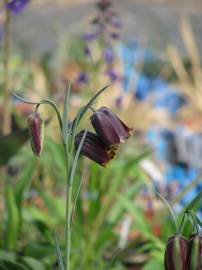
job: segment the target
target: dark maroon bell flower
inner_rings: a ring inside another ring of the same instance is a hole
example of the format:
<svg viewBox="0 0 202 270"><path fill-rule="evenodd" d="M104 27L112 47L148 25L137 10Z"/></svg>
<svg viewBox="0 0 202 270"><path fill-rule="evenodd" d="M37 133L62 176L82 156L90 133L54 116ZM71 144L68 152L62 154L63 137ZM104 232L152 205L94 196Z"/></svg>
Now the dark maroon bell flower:
<svg viewBox="0 0 202 270"><path fill-rule="evenodd" d="M41 118L39 114L36 111L35 113L29 116L28 119L28 127L30 136L31 146L33 151L36 156L40 156L41 150L42 150L44 133L44 122Z"/></svg>
<svg viewBox="0 0 202 270"><path fill-rule="evenodd" d="M127 127L109 108L105 107L101 107L99 110L95 111L91 117L91 122L96 132L101 139L105 145L111 149L116 149L120 143L123 143L132 133L132 128Z"/></svg>
<svg viewBox="0 0 202 270"><path fill-rule="evenodd" d="M187 270L201 270L202 268L202 235L196 234L195 235L191 235L188 241L188 245L187 260L186 262L187 266Z"/></svg>
<svg viewBox="0 0 202 270"><path fill-rule="evenodd" d="M81 153L90 159L105 167L109 161L115 157L115 152L109 149L102 141L99 137L99 136L92 132L88 131L84 140L83 144L81 148ZM75 140L75 146L76 150L78 148L83 136L85 131L81 131L80 133L76 135Z"/></svg>
<svg viewBox="0 0 202 270"><path fill-rule="evenodd" d="M6 3L6 8L10 10L13 14L14 15L16 15L20 13L27 5L30 1L31 0L11 0Z"/></svg>
<svg viewBox="0 0 202 270"><path fill-rule="evenodd" d="M178 235L174 236L172 236L168 239L166 247L165 256L164 258L165 270L186 270L186 259L187 251L188 247L186 239L182 236Z"/></svg>

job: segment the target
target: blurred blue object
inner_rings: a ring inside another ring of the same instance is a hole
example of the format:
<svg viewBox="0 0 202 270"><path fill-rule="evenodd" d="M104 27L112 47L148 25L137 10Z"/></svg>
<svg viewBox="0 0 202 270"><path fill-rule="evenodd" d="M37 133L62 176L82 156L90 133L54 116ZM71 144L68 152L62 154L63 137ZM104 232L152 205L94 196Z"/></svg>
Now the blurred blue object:
<svg viewBox="0 0 202 270"><path fill-rule="evenodd" d="M123 67L123 83L122 88L123 86L123 91L128 91L132 81L136 73L135 66L137 63L137 57L139 50L139 45L137 41L135 40L131 41L126 42L128 43L123 43L119 44L118 49L119 56L122 61Z"/></svg>
<svg viewBox="0 0 202 270"><path fill-rule="evenodd" d="M175 115L181 107L188 103L187 102L185 98L181 94L171 87L169 86L165 87L164 86L164 90L162 92L156 91L155 96L154 106L157 107L165 108L171 115Z"/></svg>
<svg viewBox="0 0 202 270"><path fill-rule="evenodd" d="M151 81L148 77L143 74L140 74L137 80L137 84L135 88L135 96L138 100L142 101L146 99L150 93L152 89L152 85Z"/></svg>
<svg viewBox="0 0 202 270"><path fill-rule="evenodd" d="M155 90L156 91L161 91L161 92L165 90L168 84L168 82L159 76L158 76L152 79L152 86Z"/></svg>

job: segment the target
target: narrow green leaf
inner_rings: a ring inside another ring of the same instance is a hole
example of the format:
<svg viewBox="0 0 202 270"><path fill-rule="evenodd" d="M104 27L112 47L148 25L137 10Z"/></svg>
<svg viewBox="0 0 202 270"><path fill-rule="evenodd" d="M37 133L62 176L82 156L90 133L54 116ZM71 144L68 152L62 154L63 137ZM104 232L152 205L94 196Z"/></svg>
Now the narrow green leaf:
<svg viewBox="0 0 202 270"><path fill-rule="evenodd" d="M80 182L79 187L78 187L76 195L74 201L72 209L71 218L71 222L70 222L72 226L72 223L75 211L78 198L81 188L81 187L83 183L83 178L84 178L82 175Z"/></svg>
<svg viewBox="0 0 202 270"><path fill-rule="evenodd" d="M7 248L11 249L15 249L17 245L17 241L19 228L19 213L18 208L16 204L14 191L13 187L9 184L7 184L6 187L6 191L5 195L6 197L6 201L7 219L6 229L5 242Z"/></svg>
<svg viewBox="0 0 202 270"><path fill-rule="evenodd" d="M58 263L60 270L64 270L64 266L62 257L60 248L59 243L59 242L56 231L54 233L55 242L55 246L57 255Z"/></svg>
<svg viewBox="0 0 202 270"><path fill-rule="evenodd" d="M15 194L16 202L18 206L19 207L20 207L23 199L23 196L26 190L27 190L31 183L32 177L35 167L35 159L33 158L30 160L29 160L22 170L17 182L15 189Z"/></svg>
<svg viewBox="0 0 202 270"><path fill-rule="evenodd" d="M30 257L23 257L23 259L22 259L25 263L27 266L33 270L45 270L45 268L44 264L43 264L39 261L34 258Z"/></svg>
<svg viewBox="0 0 202 270"><path fill-rule="evenodd" d="M172 217L172 219L176 229L176 231L177 233L179 229L179 225L178 225L176 217L173 209L166 200L160 193L156 192L156 193L166 206L168 209Z"/></svg>
<svg viewBox="0 0 202 270"><path fill-rule="evenodd" d="M15 257L17 257L15 253L10 251L0 250L0 260L3 260L8 261L14 263L15 263L15 262L17 258Z"/></svg>
<svg viewBox="0 0 202 270"><path fill-rule="evenodd" d="M72 139L70 149L70 157L69 155L70 161L72 158L74 146L74 143L77 127L81 120L84 115L88 109L99 95L103 92L109 87L107 86L106 86L103 88L94 95L87 104L80 109L77 114L71 125L69 133L71 132L72 136Z"/></svg>
<svg viewBox="0 0 202 270"><path fill-rule="evenodd" d="M172 200L172 205L174 205L180 202L185 195L196 186L201 182L202 177L202 173L198 174L200 175L196 175L198 176L193 180L181 190L177 196Z"/></svg>
<svg viewBox="0 0 202 270"><path fill-rule="evenodd" d="M67 143L68 131L68 109L69 101L70 89L70 85L69 83L67 90L65 94L63 109L62 120L62 135L63 143L65 144Z"/></svg>
<svg viewBox="0 0 202 270"><path fill-rule="evenodd" d="M83 135L77 150L76 153L73 163L71 170L69 182L71 186L73 183L74 177L76 169L79 156L81 149L85 139L87 133L87 129L86 129Z"/></svg>
<svg viewBox="0 0 202 270"><path fill-rule="evenodd" d="M202 198L202 189L198 194L187 206L184 211L187 212L193 209Z"/></svg>
<svg viewBox="0 0 202 270"><path fill-rule="evenodd" d="M196 215L196 213L194 211L190 210L189 209L188 214L190 218L193 223L193 227L196 229L197 235L199 232L198 225L198 221Z"/></svg>
<svg viewBox="0 0 202 270"><path fill-rule="evenodd" d="M98 97L98 96L108 88L108 86L106 86L104 87L95 94L86 105L81 108L77 114L77 115L72 124L72 131L74 128L74 126L77 127L80 121L81 120L85 113L92 104Z"/></svg>
<svg viewBox="0 0 202 270"><path fill-rule="evenodd" d="M202 229L202 222L197 216L196 214L195 216L198 224Z"/></svg>

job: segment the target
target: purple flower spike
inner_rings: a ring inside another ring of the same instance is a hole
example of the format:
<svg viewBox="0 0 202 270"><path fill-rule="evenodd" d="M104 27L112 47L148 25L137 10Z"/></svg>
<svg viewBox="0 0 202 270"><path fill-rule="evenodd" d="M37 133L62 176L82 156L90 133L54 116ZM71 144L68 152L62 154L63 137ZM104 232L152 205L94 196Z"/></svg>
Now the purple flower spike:
<svg viewBox="0 0 202 270"><path fill-rule="evenodd" d="M89 131L88 131L84 140L84 142L81 148L81 153L85 156L101 165L105 167L109 161L115 157L115 152L107 148L107 147L101 140L98 135ZM80 133L76 135L75 140L75 147L77 150L82 139L84 132L85 131L81 131Z"/></svg>
<svg viewBox="0 0 202 270"><path fill-rule="evenodd" d="M105 145L110 149L112 149L115 151L118 147L120 143L122 143L132 135L132 131L133 129L126 126L109 108L105 107L101 107L100 109L94 112L90 119L93 126L96 132Z"/></svg>
<svg viewBox="0 0 202 270"><path fill-rule="evenodd" d="M107 47L108 48L104 48L104 57L105 61L109 64L112 64L114 59L114 57L113 52L111 48Z"/></svg>
<svg viewBox="0 0 202 270"><path fill-rule="evenodd" d="M109 69L106 71L106 75L108 75L111 81L112 82L113 82L117 81L119 77L118 76L116 72L115 73L114 69Z"/></svg>
<svg viewBox="0 0 202 270"><path fill-rule="evenodd" d="M85 33L83 37L86 42L90 42L97 38L99 35L99 33L98 32L92 33L87 32L89 33Z"/></svg>
<svg viewBox="0 0 202 270"><path fill-rule="evenodd" d="M5 7L11 11L13 15L18 15L26 6L30 1L31 0L12 0L8 2L5 6Z"/></svg>
<svg viewBox="0 0 202 270"><path fill-rule="evenodd" d="M87 74L84 72L80 72L80 73L76 81L78 84L82 84L82 83L86 84L88 81Z"/></svg>

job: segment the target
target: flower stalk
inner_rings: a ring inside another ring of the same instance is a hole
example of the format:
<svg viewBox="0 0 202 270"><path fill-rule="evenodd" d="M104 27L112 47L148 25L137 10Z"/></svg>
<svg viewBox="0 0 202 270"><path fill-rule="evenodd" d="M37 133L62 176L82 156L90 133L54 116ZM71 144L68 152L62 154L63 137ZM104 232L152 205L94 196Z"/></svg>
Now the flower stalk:
<svg viewBox="0 0 202 270"><path fill-rule="evenodd" d="M5 80L4 87L5 91L4 96L3 107L4 105L3 112L3 122L2 133L5 134L9 134L11 130L11 113L10 94L10 68L11 42L11 16L10 11L9 9L5 9L5 23L4 48L3 46L4 54L4 76ZM5 5L6 5L8 1L4 0Z"/></svg>
<svg viewBox="0 0 202 270"><path fill-rule="evenodd" d="M67 193L66 200L66 221L65 238L65 270L69 270L70 268L70 259L71 241L71 222L72 204L72 186L69 182L69 178L67 176L67 190L66 195Z"/></svg>

